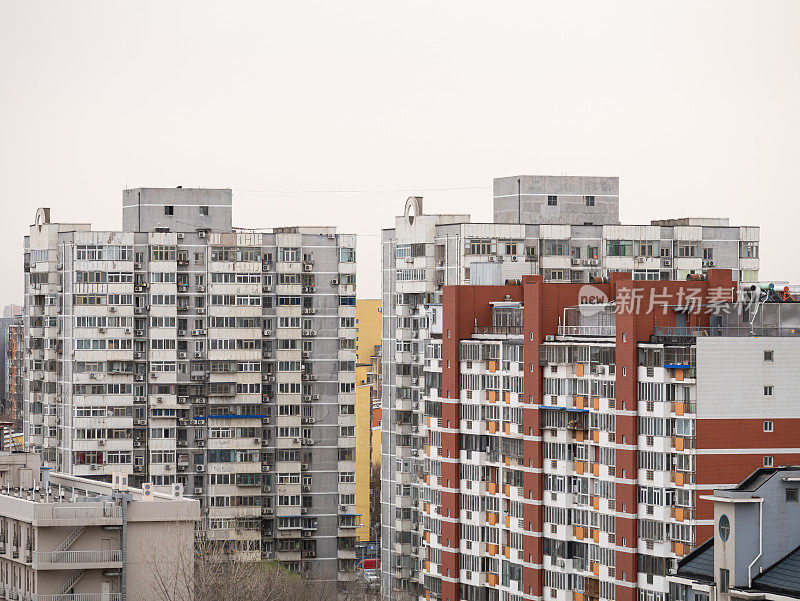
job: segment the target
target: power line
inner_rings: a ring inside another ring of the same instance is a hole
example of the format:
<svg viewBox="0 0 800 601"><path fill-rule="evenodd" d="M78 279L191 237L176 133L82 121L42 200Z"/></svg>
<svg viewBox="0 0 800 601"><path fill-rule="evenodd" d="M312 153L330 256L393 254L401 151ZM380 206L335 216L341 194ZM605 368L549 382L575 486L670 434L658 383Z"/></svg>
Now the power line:
<svg viewBox="0 0 800 601"><path fill-rule="evenodd" d="M233 191L238 193L257 194L261 193L266 194L336 194L340 193L355 194L373 194L377 195L420 192L443 191L451 191L484 190L491 189L491 186L469 186L467 187L416 188L418 187L413 187L401 189L385 190L341 189L313 190L289 190L267 189L254 190L234 189Z"/></svg>

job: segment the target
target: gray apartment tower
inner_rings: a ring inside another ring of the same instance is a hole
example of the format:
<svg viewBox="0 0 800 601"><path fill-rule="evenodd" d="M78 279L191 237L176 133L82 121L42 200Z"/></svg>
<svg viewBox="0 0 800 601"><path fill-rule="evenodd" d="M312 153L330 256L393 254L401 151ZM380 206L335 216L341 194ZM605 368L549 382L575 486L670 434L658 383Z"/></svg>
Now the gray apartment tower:
<svg viewBox="0 0 800 601"><path fill-rule="evenodd" d="M431 474L432 464L426 457L426 446L435 444L422 420L431 387L424 373L441 361L442 313L442 286L464 284L498 284L527 275L542 275L545 282L588 283L613 271L631 272L633 280L683 280L714 267L731 269L735 280L754 282L758 279L759 228L732 226L727 219L686 218L654 221L646 225L624 225L619 223L619 183L617 177L543 176L510 176L493 180L494 223L471 223L469 214L426 214L420 197L410 197L393 228L382 231L382 513L382 591L385 600L413 597L436 599L441 576L426 575L424 554L430 551L423 536L440 528L444 517L426 514L423 507L439 505L438 491L424 485L423 475Z"/></svg>
<svg viewBox="0 0 800 601"><path fill-rule="evenodd" d="M147 482L167 492L174 483L183 483L187 494L202 501L201 548L247 560L272 559L316 579L345 582L352 578L355 565L355 436L355 235L338 234L330 227L233 228L231 190L141 188L124 191L122 231L93 231L90 225L52 222L49 209L40 209L25 241L24 437L26 449L40 452L46 465L65 473L107 481L114 473L127 474L135 488Z"/></svg>

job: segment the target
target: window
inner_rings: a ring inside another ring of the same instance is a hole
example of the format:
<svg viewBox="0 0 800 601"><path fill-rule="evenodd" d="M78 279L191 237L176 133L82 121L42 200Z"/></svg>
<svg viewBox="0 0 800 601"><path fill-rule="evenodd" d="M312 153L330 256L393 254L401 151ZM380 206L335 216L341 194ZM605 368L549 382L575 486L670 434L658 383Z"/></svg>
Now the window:
<svg viewBox="0 0 800 601"><path fill-rule="evenodd" d="M763 424L763 431L766 432L773 432L774 430L774 425L773 421L764 421Z"/></svg>
<svg viewBox="0 0 800 601"><path fill-rule="evenodd" d="M724 543L728 540L730 533L730 524L729 519L725 513L720 518L718 528L720 537Z"/></svg>
<svg viewBox="0 0 800 601"><path fill-rule="evenodd" d="M557 206L557 196L555 195L548 195L547 202L548 206Z"/></svg>
<svg viewBox="0 0 800 601"><path fill-rule="evenodd" d="M166 205L164 208L164 214L170 216L174 214L174 207L170 205Z"/></svg>
<svg viewBox="0 0 800 601"><path fill-rule="evenodd" d="M208 216L209 214L209 207L204 205L199 207L199 214L202 216Z"/></svg>
<svg viewBox="0 0 800 601"><path fill-rule="evenodd" d="M703 249L703 259L706 260L713 260L713 248L710 248L706 247L704 248Z"/></svg>
<svg viewBox="0 0 800 601"><path fill-rule="evenodd" d="M730 574L728 569L720 568L720 575L719 579L720 583L720 592L725 593L729 592Z"/></svg>
<svg viewBox="0 0 800 601"><path fill-rule="evenodd" d="M764 456L763 461L763 466L766 467L773 467L773 456Z"/></svg>
<svg viewBox="0 0 800 601"><path fill-rule="evenodd" d="M595 206L595 196L591 195L586 195L588 196L584 196L585 204L587 206L592 207L590 206Z"/></svg>
<svg viewBox="0 0 800 601"><path fill-rule="evenodd" d="M763 355L764 359L764 362L773 362L774 358L774 351L770 350L765 350Z"/></svg>
<svg viewBox="0 0 800 601"><path fill-rule="evenodd" d="M774 387L770 385L768 386L764 386L763 391L764 389L764 396L773 396L774 392Z"/></svg>
<svg viewBox="0 0 800 601"><path fill-rule="evenodd" d="M785 498L786 502L798 502L799 498L799 488L787 488L785 492Z"/></svg>

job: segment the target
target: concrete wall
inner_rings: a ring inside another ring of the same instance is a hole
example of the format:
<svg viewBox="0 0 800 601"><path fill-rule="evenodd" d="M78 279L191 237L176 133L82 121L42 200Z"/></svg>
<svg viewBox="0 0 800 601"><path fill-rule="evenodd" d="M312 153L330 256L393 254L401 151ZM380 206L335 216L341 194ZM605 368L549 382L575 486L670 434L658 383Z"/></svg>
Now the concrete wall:
<svg viewBox="0 0 800 601"><path fill-rule="evenodd" d="M200 229L209 229L213 231L230 231L232 227L232 193L230 189L155 188L138 188L123 191L123 230L131 232L151 232L157 227L166 227L175 232L190 232ZM208 216L200 214L200 206L208 208ZM172 215L165 214L165 207L171 207Z"/></svg>
<svg viewBox="0 0 800 601"><path fill-rule="evenodd" d="M597 224L608 224L619 223L619 180L615 177L553 176L512 176L494 179L494 221L501 223L542 223L582 225L586 223ZM556 206L550 206L547 199L550 195L557 196ZM594 196L594 206L587 206L586 196Z"/></svg>

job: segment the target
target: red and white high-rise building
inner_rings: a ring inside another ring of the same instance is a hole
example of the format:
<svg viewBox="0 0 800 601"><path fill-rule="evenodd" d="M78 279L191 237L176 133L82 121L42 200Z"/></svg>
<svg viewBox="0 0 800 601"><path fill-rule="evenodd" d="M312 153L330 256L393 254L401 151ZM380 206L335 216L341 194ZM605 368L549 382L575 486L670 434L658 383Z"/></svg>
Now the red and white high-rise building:
<svg viewBox="0 0 800 601"><path fill-rule="evenodd" d="M713 505L701 497L717 489L735 485L756 468L800 462L800 303L761 302L733 280L731 270L713 269L691 281L635 281L629 273L612 273L609 281L597 284L545 283L541 276L528 276L502 286L444 286L440 328L433 328L425 350L426 395L420 432L427 439L420 491L424 596L429 599L482 601L565 600L667 601L667 575L678 559L712 535Z"/></svg>

